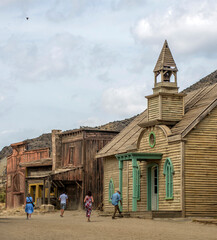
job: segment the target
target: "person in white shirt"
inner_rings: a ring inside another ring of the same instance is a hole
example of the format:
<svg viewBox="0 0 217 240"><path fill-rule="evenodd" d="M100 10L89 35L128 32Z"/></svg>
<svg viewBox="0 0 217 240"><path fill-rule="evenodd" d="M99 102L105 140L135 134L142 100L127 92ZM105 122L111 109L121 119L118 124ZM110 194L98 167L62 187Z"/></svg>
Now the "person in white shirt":
<svg viewBox="0 0 217 240"><path fill-rule="evenodd" d="M64 211L66 209L66 205L68 201L68 195L67 197L66 192L64 192L60 195L59 199L60 203L60 209L61 213L60 216L63 217Z"/></svg>

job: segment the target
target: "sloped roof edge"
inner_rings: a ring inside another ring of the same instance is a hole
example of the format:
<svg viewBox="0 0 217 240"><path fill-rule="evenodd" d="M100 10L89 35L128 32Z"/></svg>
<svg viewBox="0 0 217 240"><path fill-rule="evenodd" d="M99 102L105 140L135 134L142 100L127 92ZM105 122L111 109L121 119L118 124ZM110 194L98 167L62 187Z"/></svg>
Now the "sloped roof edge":
<svg viewBox="0 0 217 240"><path fill-rule="evenodd" d="M214 100L213 100L201 114L192 122L191 123L181 134L182 137L184 137L199 123L217 106L217 99L216 99Z"/></svg>

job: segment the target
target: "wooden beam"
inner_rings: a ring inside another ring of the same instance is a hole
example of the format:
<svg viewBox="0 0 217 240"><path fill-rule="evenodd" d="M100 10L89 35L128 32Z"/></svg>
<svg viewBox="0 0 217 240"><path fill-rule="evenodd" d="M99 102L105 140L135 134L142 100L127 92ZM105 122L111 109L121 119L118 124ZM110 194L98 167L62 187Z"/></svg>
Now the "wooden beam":
<svg viewBox="0 0 217 240"><path fill-rule="evenodd" d="M83 190L83 187L76 181L75 180L76 183L80 188L81 189Z"/></svg>
<svg viewBox="0 0 217 240"><path fill-rule="evenodd" d="M48 204L50 204L50 195L51 183L50 178L48 178Z"/></svg>
<svg viewBox="0 0 217 240"><path fill-rule="evenodd" d="M43 179L43 206L45 203L45 179Z"/></svg>

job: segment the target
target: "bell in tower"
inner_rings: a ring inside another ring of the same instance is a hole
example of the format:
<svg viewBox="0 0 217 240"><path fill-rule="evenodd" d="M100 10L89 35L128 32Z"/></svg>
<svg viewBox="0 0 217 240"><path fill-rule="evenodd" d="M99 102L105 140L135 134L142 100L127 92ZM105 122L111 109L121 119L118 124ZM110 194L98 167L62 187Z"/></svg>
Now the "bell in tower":
<svg viewBox="0 0 217 240"><path fill-rule="evenodd" d="M177 81L177 73L178 69L177 68L171 52L168 45L167 41L165 40L164 44L157 62L155 68L154 67L155 81L154 87L153 89L154 93L161 92L169 92L176 93L178 92ZM173 82L172 80L172 76L174 80ZM158 81L158 78L160 78L160 81Z"/></svg>

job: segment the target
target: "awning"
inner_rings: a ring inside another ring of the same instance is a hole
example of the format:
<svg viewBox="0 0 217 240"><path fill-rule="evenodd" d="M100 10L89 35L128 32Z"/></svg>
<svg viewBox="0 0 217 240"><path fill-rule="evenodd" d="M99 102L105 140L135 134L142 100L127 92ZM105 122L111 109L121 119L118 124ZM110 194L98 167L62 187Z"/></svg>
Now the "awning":
<svg viewBox="0 0 217 240"><path fill-rule="evenodd" d="M83 179L83 167L74 167L76 168L66 169L59 169L54 172L53 172L50 174L52 178L52 180L70 181L82 181Z"/></svg>
<svg viewBox="0 0 217 240"><path fill-rule="evenodd" d="M140 161L155 160L160 160L162 159L162 155L164 154L160 153L147 153L135 152L131 152L129 153L119 154L115 155L116 158L121 161L125 161L129 160L136 159Z"/></svg>

